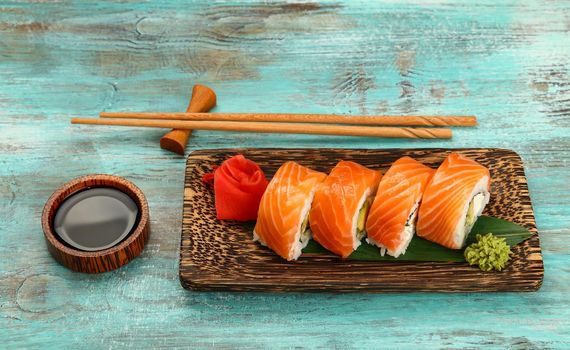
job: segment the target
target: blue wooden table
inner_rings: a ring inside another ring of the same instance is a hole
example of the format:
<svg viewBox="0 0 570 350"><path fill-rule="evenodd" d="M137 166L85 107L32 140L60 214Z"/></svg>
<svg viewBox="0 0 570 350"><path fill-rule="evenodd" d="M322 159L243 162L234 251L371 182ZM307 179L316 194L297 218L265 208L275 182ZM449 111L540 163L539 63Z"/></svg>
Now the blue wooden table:
<svg viewBox="0 0 570 350"><path fill-rule="evenodd" d="M476 5L469 1L420 0L407 3L361 1L310 3L164 1L136 2L0 1L0 348L61 348L186 347L195 348L444 348L507 347L515 349L570 347L570 169L570 4L566 1L483 1ZM218 93L218 111L426 115L473 114L479 117L480 127L455 130L453 140L382 140L363 138L195 132L189 150L226 147L505 147L519 152L524 160L544 253L545 281L537 293L338 295L195 293L181 289L178 279L178 249L180 237L184 158L164 151L157 146L163 130L70 126L70 116L93 117L103 110L142 111L184 111L194 82L209 85ZM143 255L119 270L99 275L76 274L57 264L46 251L40 224L41 208L51 193L61 184L77 176L92 173L109 173L127 177L144 191L150 204L152 235Z"/></svg>

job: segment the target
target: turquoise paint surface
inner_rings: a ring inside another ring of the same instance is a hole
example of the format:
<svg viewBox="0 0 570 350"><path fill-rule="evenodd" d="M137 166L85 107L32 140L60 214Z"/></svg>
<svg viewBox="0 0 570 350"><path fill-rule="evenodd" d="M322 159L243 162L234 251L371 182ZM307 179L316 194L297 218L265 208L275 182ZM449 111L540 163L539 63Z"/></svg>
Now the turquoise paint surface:
<svg viewBox="0 0 570 350"><path fill-rule="evenodd" d="M570 348L569 190L570 108L570 63L569 4L564 1L485 2L424 0L406 3L353 1L304 4L253 2L52 3L0 2L0 336L2 347L54 348L71 347L114 348L128 347L255 348L473 348L482 346L520 348ZM502 147L516 150L524 160L544 255L546 280L537 293L340 295L196 293L183 290L178 283L178 247L180 235L184 158L161 150L157 145L163 130L70 126L70 116L93 117L102 110L134 110L183 111L194 83L208 84L218 93L218 111L244 111L367 114L475 114L481 123L477 128L455 129L453 140L379 140L362 138L195 132L188 150L224 147L347 147L356 148L421 147ZM43 205L55 188L74 177L90 173L110 173L126 177L144 190L151 208L152 236L143 254L123 269L100 275L76 274L58 265L46 251L39 221Z"/></svg>

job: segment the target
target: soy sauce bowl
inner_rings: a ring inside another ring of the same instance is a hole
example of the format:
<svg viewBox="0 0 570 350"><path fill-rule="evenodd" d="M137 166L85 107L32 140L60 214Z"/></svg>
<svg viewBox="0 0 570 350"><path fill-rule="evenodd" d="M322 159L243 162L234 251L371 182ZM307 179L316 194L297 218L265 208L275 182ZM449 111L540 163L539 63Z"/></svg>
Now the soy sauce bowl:
<svg viewBox="0 0 570 350"><path fill-rule="evenodd" d="M96 273L114 270L126 264L141 253L150 235L150 222L148 204L141 190L126 179L114 175L96 174L77 178L63 185L51 195L44 207L42 215L42 226L48 250L55 259L63 265L77 272ZM75 218L85 216L86 223L74 222ZM88 214L98 205L100 210L95 210L92 218ZM115 217L121 212L125 214L120 220ZM113 234L108 233L110 229L119 230ZM93 201L94 196L100 200ZM68 222L67 226L61 223Z"/></svg>

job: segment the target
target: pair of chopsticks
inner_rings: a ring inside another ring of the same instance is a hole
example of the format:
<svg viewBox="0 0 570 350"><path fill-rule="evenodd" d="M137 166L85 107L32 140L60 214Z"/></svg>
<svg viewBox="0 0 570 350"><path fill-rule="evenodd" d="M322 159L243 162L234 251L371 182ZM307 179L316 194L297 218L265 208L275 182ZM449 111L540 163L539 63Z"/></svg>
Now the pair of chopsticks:
<svg viewBox="0 0 570 350"><path fill-rule="evenodd" d="M80 124L165 128L192 130L236 131L246 132L308 134L397 138L448 139L453 135L450 128L438 128L444 126L474 126L478 123L475 116L346 116L330 114L228 113L171 113L149 112L101 112L101 119L91 118L71 118L71 124Z"/></svg>

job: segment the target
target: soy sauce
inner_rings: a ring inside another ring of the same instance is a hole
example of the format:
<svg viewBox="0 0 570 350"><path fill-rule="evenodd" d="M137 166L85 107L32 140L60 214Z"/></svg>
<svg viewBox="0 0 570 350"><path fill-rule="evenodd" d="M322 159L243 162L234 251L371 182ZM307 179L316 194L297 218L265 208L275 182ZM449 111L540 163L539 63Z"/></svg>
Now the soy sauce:
<svg viewBox="0 0 570 350"><path fill-rule="evenodd" d="M74 248L86 251L96 251L109 248L121 242L131 231L136 224L138 213L138 207L132 198L126 194L114 188L90 188L74 194L65 200L58 209L55 216L53 226L55 231L61 239Z"/></svg>

